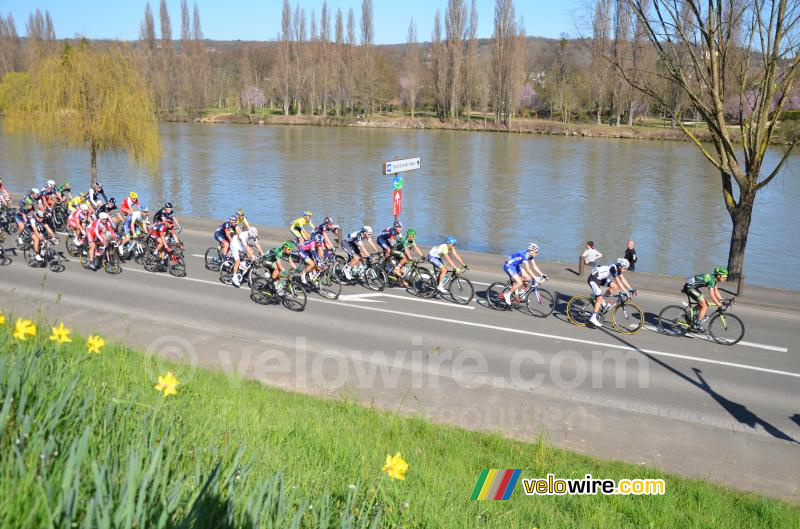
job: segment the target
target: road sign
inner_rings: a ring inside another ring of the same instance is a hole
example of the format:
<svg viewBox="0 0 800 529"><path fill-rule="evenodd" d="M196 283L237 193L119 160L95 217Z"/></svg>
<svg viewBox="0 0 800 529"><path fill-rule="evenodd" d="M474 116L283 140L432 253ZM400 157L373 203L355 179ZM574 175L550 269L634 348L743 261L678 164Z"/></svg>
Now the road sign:
<svg viewBox="0 0 800 529"><path fill-rule="evenodd" d="M419 169L421 166L421 158L417 157L417 158L389 161L383 163L383 175L389 175L401 172Z"/></svg>
<svg viewBox="0 0 800 529"><path fill-rule="evenodd" d="M392 183L393 183L393 189L396 190L401 190L403 187L403 177L401 176L394 176Z"/></svg>
<svg viewBox="0 0 800 529"><path fill-rule="evenodd" d="M401 214L402 210L402 189L394 189L392 198L393 210L393 215L395 219Z"/></svg>

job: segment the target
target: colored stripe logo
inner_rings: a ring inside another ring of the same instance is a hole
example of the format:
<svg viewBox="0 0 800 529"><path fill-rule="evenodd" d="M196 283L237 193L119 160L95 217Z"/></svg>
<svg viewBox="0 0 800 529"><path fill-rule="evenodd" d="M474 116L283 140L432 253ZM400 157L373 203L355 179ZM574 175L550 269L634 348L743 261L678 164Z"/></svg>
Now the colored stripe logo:
<svg viewBox="0 0 800 529"><path fill-rule="evenodd" d="M510 497L519 479L521 473L521 469L483 469L471 494L470 500L508 500Z"/></svg>

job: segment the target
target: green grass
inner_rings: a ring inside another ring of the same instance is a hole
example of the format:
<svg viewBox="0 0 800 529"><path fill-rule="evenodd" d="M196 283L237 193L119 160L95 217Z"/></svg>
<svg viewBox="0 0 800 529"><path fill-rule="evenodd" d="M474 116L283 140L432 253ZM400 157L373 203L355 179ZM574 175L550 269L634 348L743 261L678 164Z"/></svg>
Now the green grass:
<svg viewBox="0 0 800 529"><path fill-rule="evenodd" d="M144 356L121 346L107 346L100 355L87 354L84 339L73 336L73 343L56 346L47 339L49 328L40 328L38 337L21 343L12 338L13 322L8 321L0 333L0 527L437 527L557 528L582 527L696 527L777 528L800 527L800 509L782 502L673 476L650 468L602 461L554 448L543 442L529 444L373 410L351 402L321 400L202 370L189 373L185 365L172 367L180 383L177 396L162 397L153 387L164 369L150 370ZM467 500L482 468L523 468L522 477L542 477L551 472L559 477L664 478L667 484L665 496L526 497L520 482L509 502ZM400 451L410 466L405 481L391 481L381 470L385 456Z"/></svg>

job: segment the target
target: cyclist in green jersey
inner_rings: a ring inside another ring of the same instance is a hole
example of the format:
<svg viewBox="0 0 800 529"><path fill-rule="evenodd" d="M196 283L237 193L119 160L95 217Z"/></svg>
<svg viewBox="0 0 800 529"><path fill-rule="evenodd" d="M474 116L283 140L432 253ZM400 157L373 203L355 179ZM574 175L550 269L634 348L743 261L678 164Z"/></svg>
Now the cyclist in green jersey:
<svg viewBox="0 0 800 529"><path fill-rule="evenodd" d="M391 250L391 254L397 261L396 267L393 271L394 275L401 276L404 265L413 258L412 250L416 252L420 258L424 255L415 242L416 233L415 229L408 229L405 237L398 237ZM402 282L406 287L407 285L404 279Z"/></svg>
<svg viewBox="0 0 800 529"><path fill-rule="evenodd" d="M722 304L722 300L717 283L727 281L728 275L728 267L716 267L713 274L700 274L689 277L681 291L698 303L700 309L694 324L698 330L703 331L702 323L707 313L709 305L704 296L700 290L702 288L708 288L712 301L718 306Z"/></svg>

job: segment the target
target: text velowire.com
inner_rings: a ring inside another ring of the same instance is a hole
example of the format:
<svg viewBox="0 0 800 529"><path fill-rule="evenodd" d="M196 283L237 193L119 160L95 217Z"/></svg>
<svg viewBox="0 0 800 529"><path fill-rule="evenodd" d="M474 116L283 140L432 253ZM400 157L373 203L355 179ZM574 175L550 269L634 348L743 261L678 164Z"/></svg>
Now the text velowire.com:
<svg viewBox="0 0 800 529"><path fill-rule="evenodd" d="M612 479L601 479L593 478L590 474L586 474L584 478L576 479L565 479L557 478L552 474L548 474L547 478L537 479L522 479L523 489L526 495L595 495L599 494L606 495L665 495L665 482L661 479L621 479L617 482Z"/></svg>

